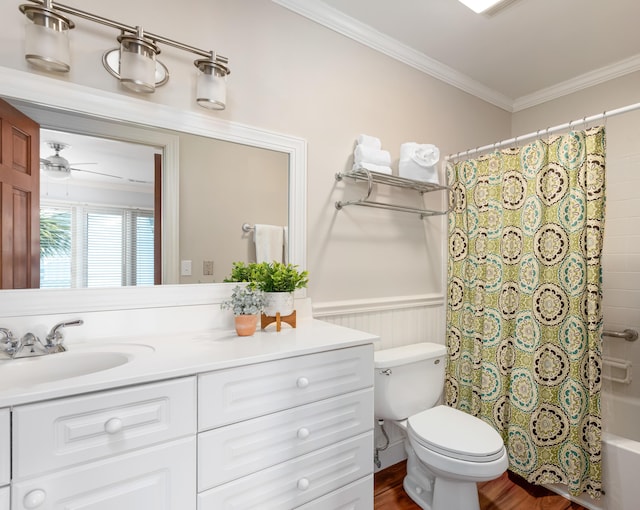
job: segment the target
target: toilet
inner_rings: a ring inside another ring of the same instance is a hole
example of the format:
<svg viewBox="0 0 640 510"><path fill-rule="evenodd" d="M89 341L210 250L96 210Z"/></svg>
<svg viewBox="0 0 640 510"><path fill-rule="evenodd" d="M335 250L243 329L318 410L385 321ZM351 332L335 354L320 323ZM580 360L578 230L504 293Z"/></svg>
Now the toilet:
<svg viewBox="0 0 640 510"><path fill-rule="evenodd" d="M495 429L480 419L459 410L443 405L436 405L443 391L446 360L446 348L442 345L431 343L418 343L400 347L376 351L374 355L374 412L377 420L392 421L405 432L405 447L407 455L407 474L403 483L404 489L414 502L425 510L480 510L476 483L495 479L504 473L508 466L508 459L502 438Z"/></svg>

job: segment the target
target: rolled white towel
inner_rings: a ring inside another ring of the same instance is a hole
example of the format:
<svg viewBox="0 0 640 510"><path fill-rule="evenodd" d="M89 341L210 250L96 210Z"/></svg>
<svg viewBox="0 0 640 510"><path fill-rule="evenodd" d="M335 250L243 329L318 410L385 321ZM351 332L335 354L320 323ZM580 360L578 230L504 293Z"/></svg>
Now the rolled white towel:
<svg viewBox="0 0 640 510"><path fill-rule="evenodd" d="M440 155L439 148L432 144L420 144L413 142L409 142L401 145L400 152L400 161L405 161L412 160L419 165L425 167L432 167L439 161Z"/></svg>
<svg viewBox="0 0 640 510"><path fill-rule="evenodd" d="M354 152L354 163L361 163L365 162L385 166L390 166L391 164L390 152L384 150L376 149L363 145L357 145Z"/></svg>
<svg viewBox="0 0 640 510"><path fill-rule="evenodd" d="M392 174L392 170L390 166L378 165L371 163L365 162L360 163L355 163L353 166L353 171L363 168L373 172L381 173L390 175Z"/></svg>
<svg viewBox="0 0 640 510"><path fill-rule="evenodd" d="M364 134L360 134L357 138L357 144L373 148L374 149L381 149L381 140L376 137Z"/></svg>
<svg viewBox="0 0 640 510"><path fill-rule="evenodd" d="M416 150L420 144L413 142L402 143L400 149L400 160L407 160L411 159Z"/></svg>
<svg viewBox="0 0 640 510"><path fill-rule="evenodd" d="M426 167L432 167L438 162L440 158L440 154L439 149L435 145L429 144L423 144L418 147L411 158L420 165Z"/></svg>

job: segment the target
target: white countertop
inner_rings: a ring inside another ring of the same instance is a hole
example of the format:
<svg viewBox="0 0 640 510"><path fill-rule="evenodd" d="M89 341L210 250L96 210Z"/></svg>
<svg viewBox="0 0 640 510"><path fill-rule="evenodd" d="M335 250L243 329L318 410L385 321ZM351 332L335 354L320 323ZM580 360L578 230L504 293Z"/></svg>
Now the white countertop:
<svg viewBox="0 0 640 510"><path fill-rule="evenodd" d="M37 384L17 385L2 373L2 366L14 360L0 361L0 408L89 392L191 375L216 370L337 349L372 343L379 339L375 335L311 319L298 320L298 326L295 330L284 324L280 332L276 332L273 326L250 337L238 337L233 329L217 329L166 336L115 338L103 343L67 344L69 353L90 349L108 348L118 352L118 346L132 346L133 359L117 367L85 375ZM65 356L64 352L47 356Z"/></svg>

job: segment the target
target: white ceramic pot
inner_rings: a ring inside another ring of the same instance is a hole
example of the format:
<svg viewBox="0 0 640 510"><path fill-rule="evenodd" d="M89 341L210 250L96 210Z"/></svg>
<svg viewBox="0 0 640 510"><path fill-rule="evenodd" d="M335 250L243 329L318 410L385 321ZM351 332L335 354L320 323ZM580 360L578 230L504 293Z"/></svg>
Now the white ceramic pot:
<svg viewBox="0 0 640 510"><path fill-rule="evenodd" d="M266 316L275 317L279 311L281 316L287 316L293 313L294 309L294 296L293 292L265 292L265 304L263 312Z"/></svg>

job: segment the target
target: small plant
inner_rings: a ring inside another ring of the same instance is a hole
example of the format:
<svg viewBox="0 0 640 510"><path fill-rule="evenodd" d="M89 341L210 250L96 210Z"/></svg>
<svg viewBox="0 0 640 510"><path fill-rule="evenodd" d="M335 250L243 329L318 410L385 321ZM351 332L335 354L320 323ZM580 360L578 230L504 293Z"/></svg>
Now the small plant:
<svg viewBox="0 0 640 510"><path fill-rule="evenodd" d="M308 271L298 271L298 266L290 264L286 264L278 262L267 263L259 264L255 271L256 284L259 289L265 292L292 292L297 289L306 287L308 283Z"/></svg>
<svg viewBox="0 0 640 510"><path fill-rule="evenodd" d="M292 292L297 289L306 287L308 283L308 271L299 271L297 265L274 262L252 263L246 264L242 262L235 262L230 275L224 282L248 282L250 287L256 287L265 292Z"/></svg>
<svg viewBox="0 0 640 510"><path fill-rule="evenodd" d="M250 286L243 286L237 285L234 288L230 299L224 301L220 304L222 309L229 309L233 311L234 316L245 315L255 315L259 313L263 310L265 302L264 293L260 290L253 288Z"/></svg>

